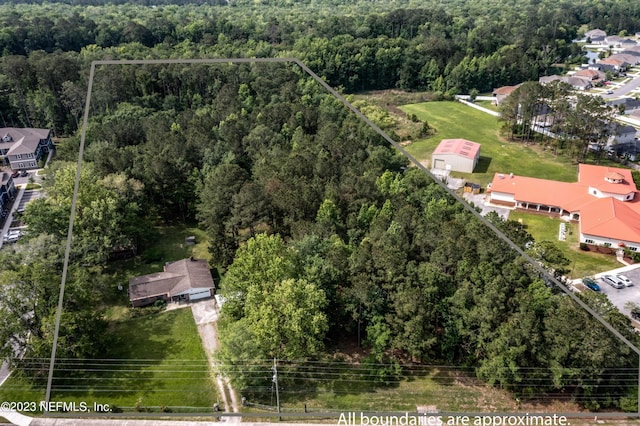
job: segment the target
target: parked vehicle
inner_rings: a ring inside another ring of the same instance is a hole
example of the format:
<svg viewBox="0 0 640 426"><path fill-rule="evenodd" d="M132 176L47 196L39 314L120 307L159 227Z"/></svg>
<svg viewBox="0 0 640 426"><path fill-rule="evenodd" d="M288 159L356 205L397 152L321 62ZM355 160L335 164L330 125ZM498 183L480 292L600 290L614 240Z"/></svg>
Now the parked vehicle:
<svg viewBox="0 0 640 426"><path fill-rule="evenodd" d="M594 279L589 277L586 277L582 279L583 284L588 288L594 291L600 292L601 290L599 286Z"/></svg>
<svg viewBox="0 0 640 426"><path fill-rule="evenodd" d="M602 280L606 283L617 289L620 289L625 287L624 283L619 280L616 276L612 275L606 275L602 277Z"/></svg>
<svg viewBox="0 0 640 426"><path fill-rule="evenodd" d="M12 172L11 177L13 178L17 178L19 176L20 172L21 171L16 170Z"/></svg>
<svg viewBox="0 0 640 426"><path fill-rule="evenodd" d="M21 177L25 177L29 175L28 174L27 170L24 169L20 171L20 175Z"/></svg>
<svg viewBox="0 0 640 426"><path fill-rule="evenodd" d="M621 274L617 274L616 276L618 279L620 281L627 287L633 286L633 282L627 277L626 276Z"/></svg>
<svg viewBox="0 0 640 426"><path fill-rule="evenodd" d="M9 243L13 243L18 241L22 235L22 232L19 230L12 230L3 236L3 242Z"/></svg>
<svg viewBox="0 0 640 426"><path fill-rule="evenodd" d="M640 307L634 307L631 311L631 317L634 319L640 319Z"/></svg>

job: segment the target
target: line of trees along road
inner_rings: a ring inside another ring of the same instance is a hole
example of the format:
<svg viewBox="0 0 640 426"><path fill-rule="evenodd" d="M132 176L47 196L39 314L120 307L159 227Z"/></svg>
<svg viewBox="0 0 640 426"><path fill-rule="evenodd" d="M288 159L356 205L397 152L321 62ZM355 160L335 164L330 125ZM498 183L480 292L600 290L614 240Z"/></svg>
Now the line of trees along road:
<svg viewBox="0 0 640 426"><path fill-rule="evenodd" d="M82 198L70 286L60 352L75 358L93 357L95 348L87 343L101 335L100 300L108 246L136 241L143 249L145 232L150 223L197 220L209 235L213 265L229 270L221 286L231 301L225 311L220 360L239 387L252 386L252 377L233 365L271 357L314 359L341 336L368 347L376 379L382 384L396 377L401 362L446 363L475 366L479 377L525 396L562 393L591 408L608 407L635 409L636 378L625 374L638 363L625 347L584 312L545 285L531 268L419 170L415 170L383 139L292 65L187 65L99 66L94 83L86 150L88 193ZM81 111L89 61L102 58L232 56L298 53L315 70L346 90L397 86L406 60L435 64L433 78L462 90L450 77L460 60L475 54L459 37L474 30L484 5L472 3L462 11L427 10L377 11L351 17L307 15L306 27L287 14L271 27L273 40L255 38L263 22L241 17L232 25L220 15L246 9L176 7L150 9L104 6L111 15L102 18L62 5L45 5L70 20L72 11L99 26L111 21L115 44L83 47L80 52L37 45L38 50L21 50L5 43L0 82L7 91L0 99L2 118L10 125L50 126L71 136L59 145L58 160L75 160L79 137L74 134ZM33 230L26 243L2 254L1 292L10 303L0 303L0 337L5 357L12 352L11 343L32 335L29 356L38 357L50 350L52 317L57 299L54 276L47 271L59 271L65 205L70 197L70 168L54 170L48 187L52 197L28 207L24 218ZM138 11L136 25L148 26L152 16L176 21L172 35L145 44L136 38L121 44L118 15ZM498 38L489 46L478 46L478 55L508 54L500 80L522 79L520 72L539 73L544 62L529 62L529 53ZM632 341L637 341L629 321L598 294L582 296ZM15 8L1 35L11 42L15 21L29 31L39 12L25 18L26 6L1 6ZM512 24L537 23L548 4L526 5ZM519 224L491 219L523 247L531 238ZM512 41L505 12L481 27L501 26L495 31ZM573 31L546 17L544 25L564 35ZM406 87L416 89L431 84L432 78L420 78ZM368 25L353 36L350 22ZM108 229L97 224L99 218L110 219ZM412 55L420 42L427 53ZM545 39L555 53L557 38ZM287 40L297 29L310 32ZM46 203L56 202L60 209L48 209ZM477 40L492 41L491 32ZM627 4L619 1L610 7L621 8ZM535 46L538 35L526 40ZM562 257L551 259L562 267Z"/></svg>

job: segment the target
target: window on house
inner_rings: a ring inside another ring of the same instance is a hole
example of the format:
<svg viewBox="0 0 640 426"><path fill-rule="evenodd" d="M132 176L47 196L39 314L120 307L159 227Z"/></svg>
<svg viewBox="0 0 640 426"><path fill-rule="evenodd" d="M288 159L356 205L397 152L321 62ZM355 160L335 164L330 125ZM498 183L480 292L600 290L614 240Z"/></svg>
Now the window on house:
<svg viewBox="0 0 640 426"><path fill-rule="evenodd" d="M20 162L22 163L18 163L18 167L20 168L24 168L24 166L25 168L24 163Z"/></svg>
<svg viewBox="0 0 640 426"><path fill-rule="evenodd" d="M596 189L595 191L594 189L592 192L593 195L596 195L597 193Z"/></svg>
<svg viewBox="0 0 640 426"><path fill-rule="evenodd" d="M16 157L16 159L20 160L21 159L21 155L19 154L17 154Z"/></svg>
<svg viewBox="0 0 640 426"><path fill-rule="evenodd" d="M34 162L30 162L29 165L31 167L35 167L38 165Z"/></svg>
<svg viewBox="0 0 640 426"><path fill-rule="evenodd" d="M638 248L636 247L630 247L629 249L634 252L637 252L638 250Z"/></svg>
<svg viewBox="0 0 640 426"><path fill-rule="evenodd" d="M611 243L607 242L603 244L605 245L604 246L608 248L611 247Z"/></svg>
<svg viewBox="0 0 640 426"><path fill-rule="evenodd" d="M585 239L585 242L589 244L594 244L594 240L590 239Z"/></svg>
<svg viewBox="0 0 640 426"><path fill-rule="evenodd" d="M33 158L33 154L32 153L28 153L27 156L29 158Z"/></svg>

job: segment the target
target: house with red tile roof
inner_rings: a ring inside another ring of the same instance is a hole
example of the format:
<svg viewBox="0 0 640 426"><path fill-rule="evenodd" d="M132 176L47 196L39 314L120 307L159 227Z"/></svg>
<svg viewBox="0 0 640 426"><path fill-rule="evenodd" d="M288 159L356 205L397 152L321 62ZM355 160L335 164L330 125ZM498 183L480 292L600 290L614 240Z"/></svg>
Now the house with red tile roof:
<svg viewBox="0 0 640 426"><path fill-rule="evenodd" d="M496 173L488 191L491 203L527 211L539 212L578 222L580 242L616 248L627 247L633 251L640 251L640 198L630 170L618 168L580 164L577 182L572 183Z"/></svg>
<svg viewBox="0 0 640 426"><path fill-rule="evenodd" d="M592 84L596 84L602 82L606 80L606 74L599 70L587 69L583 69L577 72L573 75L576 77L589 78L592 82Z"/></svg>
<svg viewBox="0 0 640 426"><path fill-rule="evenodd" d="M509 96L509 95L519 87L522 85L521 83L513 86L504 86L493 90L492 94L495 98L494 104L499 105Z"/></svg>
<svg viewBox="0 0 640 426"><path fill-rule="evenodd" d="M469 141L465 139L443 139L434 151L432 155L432 169L434 169L472 173L478 161L480 154L480 144L475 142Z"/></svg>

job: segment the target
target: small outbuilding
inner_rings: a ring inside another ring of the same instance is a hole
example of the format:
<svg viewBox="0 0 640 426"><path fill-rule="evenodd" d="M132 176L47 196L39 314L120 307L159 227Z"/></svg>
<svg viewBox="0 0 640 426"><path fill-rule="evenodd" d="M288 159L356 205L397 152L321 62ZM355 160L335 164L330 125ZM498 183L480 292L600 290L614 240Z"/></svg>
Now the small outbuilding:
<svg viewBox="0 0 640 426"><path fill-rule="evenodd" d="M468 173L472 173L477 163L480 156L480 144L463 139L443 139L432 154L432 168L438 170L448 170Z"/></svg>

